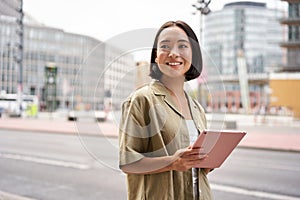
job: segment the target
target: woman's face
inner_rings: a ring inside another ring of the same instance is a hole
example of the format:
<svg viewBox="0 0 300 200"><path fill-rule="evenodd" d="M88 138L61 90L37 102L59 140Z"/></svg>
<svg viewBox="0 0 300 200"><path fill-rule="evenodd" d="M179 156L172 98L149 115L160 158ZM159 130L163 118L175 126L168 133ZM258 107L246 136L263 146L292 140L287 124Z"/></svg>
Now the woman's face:
<svg viewBox="0 0 300 200"><path fill-rule="evenodd" d="M189 70L192 60L192 49L187 34L180 28L176 26L172 26L165 29L161 32L158 38L157 49L157 56L155 60L160 70L163 74L163 76L174 77L172 78L181 77Z"/></svg>

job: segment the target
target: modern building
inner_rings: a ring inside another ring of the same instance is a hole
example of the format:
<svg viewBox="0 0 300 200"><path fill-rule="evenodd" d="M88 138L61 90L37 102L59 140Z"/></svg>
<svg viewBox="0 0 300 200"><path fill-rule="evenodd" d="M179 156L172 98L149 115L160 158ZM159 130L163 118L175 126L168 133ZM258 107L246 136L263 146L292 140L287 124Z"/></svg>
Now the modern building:
<svg viewBox="0 0 300 200"><path fill-rule="evenodd" d="M134 65L134 60L132 55L128 54L120 56L118 54L118 49L91 37L72 33L68 33L60 29L50 27L26 20L25 19L24 30L23 65L23 83L22 85L24 94L38 95L42 107L46 105L45 86L47 82L47 78L45 75L45 66L53 66L57 68L56 93L56 107L76 109L95 109L102 108L105 103L108 88L112 89L110 85L121 76L122 70ZM19 40L17 32L19 28L16 20L18 13L10 12L10 8L19 6L16 4L9 4L16 1L0 1L0 90L6 93L17 93L18 79L20 71L16 63L17 47ZM124 91L132 91L135 87L135 78L131 77L125 84L122 85L122 90L114 90L114 97L120 97L114 101L117 104L121 103ZM9 5L7 9L4 9L6 5ZM108 67L113 60L113 64ZM119 73L118 77L114 76Z"/></svg>
<svg viewBox="0 0 300 200"><path fill-rule="evenodd" d="M272 73L270 77L271 99L271 106L279 108L287 108L291 110L296 118L300 118L300 100L299 102L300 95L299 91L300 85L300 0L285 0L288 4L288 16L282 18L280 21L283 26L287 27L288 32L288 36L287 40L281 42L280 46L287 50L287 57L286 61L282 66L278 73Z"/></svg>
<svg viewBox="0 0 300 200"><path fill-rule="evenodd" d="M117 110L121 108L121 104L127 97L135 88L135 81L137 77L137 71L135 66L135 62L132 55L119 48L118 48L111 44L105 44L105 67L104 72L102 76L104 79L105 98L104 102L105 106L110 105L108 106L113 106L112 108Z"/></svg>
<svg viewBox="0 0 300 200"><path fill-rule="evenodd" d="M288 2L288 15L287 17L283 17L280 21L282 25L287 27L288 29L288 38L285 42L284 40L281 44L281 47L287 49L287 60L286 65L284 65L280 71L289 72L300 72L300 1L298 0L283 0L287 2Z"/></svg>
<svg viewBox="0 0 300 200"><path fill-rule="evenodd" d="M242 112L253 112L254 109L260 106L267 106L269 102L268 91L269 93L268 74L279 69L283 63L283 51L279 44L284 38L284 28L279 24L278 20L282 18L285 12L281 10L268 8L265 3L243 1L226 4L222 10L212 12L205 16L204 26L204 59L205 71L207 71L207 86L204 92L206 101L205 104L211 109L215 111ZM244 72L242 73L244 67Z"/></svg>

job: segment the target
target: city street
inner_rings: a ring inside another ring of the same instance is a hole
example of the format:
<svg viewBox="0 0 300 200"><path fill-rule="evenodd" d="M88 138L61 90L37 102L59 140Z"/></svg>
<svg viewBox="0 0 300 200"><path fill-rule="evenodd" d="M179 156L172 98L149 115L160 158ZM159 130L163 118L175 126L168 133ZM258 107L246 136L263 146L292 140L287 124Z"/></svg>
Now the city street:
<svg viewBox="0 0 300 200"><path fill-rule="evenodd" d="M300 0L241 1L237 0L160 1L158 6L156 1L78 1L0 0L0 200L127 200L126 175L119 168L119 133L122 147L137 149L147 156L163 155L191 142L200 134L199 155L207 154L207 161L217 162L223 154L227 156L226 148L235 143L234 149L222 166L211 171L208 176L214 200L300 200L300 24ZM166 178L166 182L159 180L157 190L150 184L151 189L145 184L145 199L165 200L161 194L183 199L179 185L191 187L192 183L179 173ZM128 166L127 172L132 169L136 171L148 165L146 158L144 163ZM149 167L159 166L169 159L152 159ZM135 160L134 154L122 151L129 163ZM159 191L165 184L173 188L168 191ZM239 140L231 139L241 132L244 136ZM196 102L189 101L189 96L201 104L203 111ZM155 178L142 174L150 182ZM146 137L150 140L140 140Z"/></svg>
<svg viewBox="0 0 300 200"><path fill-rule="evenodd" d="M41 132L28 132L13 130L0 130L0 190L6 192L23 196L34 199L51 200L72 199L76 200L89 199L87 200L110 199L121 200L126 199L126 190L125 175L118 170L118 153L117 138L108 138L101 136L84 135L56 134ZM284 199L289 200L300 199L300 193L299 189L300 181L299 175L300 167L300 154L296 152L263 150L243 148L237 148L220 169L215 169L209 176L215 199L229 200L238 199L253 200L262 199L266 200L270 199Z"/></svg>

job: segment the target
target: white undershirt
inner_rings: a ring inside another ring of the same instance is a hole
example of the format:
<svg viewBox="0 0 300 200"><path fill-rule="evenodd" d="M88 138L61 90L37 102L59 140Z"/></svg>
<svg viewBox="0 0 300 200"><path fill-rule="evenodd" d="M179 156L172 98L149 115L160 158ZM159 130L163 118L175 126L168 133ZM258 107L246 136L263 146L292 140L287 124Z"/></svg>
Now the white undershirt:
<svg viewBox="0 0 300 200"><path fill-rule="evenodd" d="M196 128L193 120L186 120L187 127L189 132L190 144L193 144L196 140L198 136L198 132Z"/></svg>
<svg viewBox="0 0 300 200"><path fill-rule="evenodd" d="M196 140L198 136L198 130L197 130L195 125L193 121L194 120L186 120L186 124L188 129L190 141L190 144L193 144ZM197 195L198 193L198 180L197 173L195 168L192 169L193 188L194 198L196 193Z"/></svg>

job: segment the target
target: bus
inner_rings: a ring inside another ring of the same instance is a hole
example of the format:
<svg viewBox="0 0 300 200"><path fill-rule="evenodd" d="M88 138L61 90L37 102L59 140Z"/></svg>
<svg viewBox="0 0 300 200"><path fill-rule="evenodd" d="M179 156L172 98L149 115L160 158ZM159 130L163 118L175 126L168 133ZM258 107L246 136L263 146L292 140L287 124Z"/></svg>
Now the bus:
<svg viewBox="0 0 300 200"><path fill-rule="evenodd" d="M16 94L5 94L0 96L0 111L7 114L8 116L13 117L20 117L25 115L26 116L36 117L38 113L38 97L35 95L29 95L23 94L22 97L22 102L20 107L18 104L18 95Z"/></svg>

